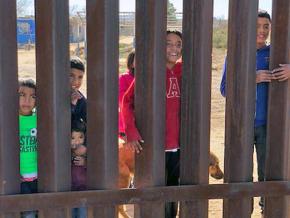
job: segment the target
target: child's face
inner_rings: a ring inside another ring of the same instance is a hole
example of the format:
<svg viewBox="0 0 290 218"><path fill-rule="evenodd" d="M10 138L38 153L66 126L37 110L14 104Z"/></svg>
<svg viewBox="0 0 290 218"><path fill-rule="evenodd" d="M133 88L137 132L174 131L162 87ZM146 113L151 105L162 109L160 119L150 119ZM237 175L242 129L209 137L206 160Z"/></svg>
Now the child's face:
<svg viewBox="0 0 290 218"><path fill-rule="evenodd" d="M182 39L177 35L173 33L169 33L167 36L167 37L166 51L167 63L174 64L175 64L180 57L181 57L182 47Z"/></svg>
<svg viewBox="0 0 290 218"><path fill-rule="evenodd" d="M71 88L75 90L79 90L80 86L81 87L83 80L84 72L80 70L73 68L72 67L70 74L70 82Z"/></svg>
<svg viewBox="0 0 290 218"><path fill-rule="evenodd" d="M85 140L85 137L83 132L80 132L72 131L71 136L71 145L72 149L75 149L75 146L78 145L83 145Z"/></svg>
<svg viewBox="0 0 290 218"><path fill-rule="evenodd" d="M271 23L269 19L267 18L262 17L258 17L257 22L257 34L256 41L257 45L262 45L266 44L266 41L269 35L271 27Z"/></svg>
<svg viewBox="0 0 290 218"><path fill-rule="evenodd" d="M24 87L26 86L22 86L20 87L19 88L19 114L24 116L31 115L36 103L36 97L35 90L34 88Z"/></svg>

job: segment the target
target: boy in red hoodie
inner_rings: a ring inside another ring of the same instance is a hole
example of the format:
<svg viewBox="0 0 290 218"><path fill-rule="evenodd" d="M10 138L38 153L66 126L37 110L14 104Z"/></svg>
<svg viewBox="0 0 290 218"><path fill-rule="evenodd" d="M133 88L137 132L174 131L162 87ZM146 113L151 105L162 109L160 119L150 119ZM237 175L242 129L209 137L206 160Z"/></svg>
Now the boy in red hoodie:
<svg viewBox="0 0 290 218"><path fill-rule="evenodd" d="M182 42L182 34L177 31L167 31L166 58L166 115L165 149L166 167L166 186L172 186L179 185L179 163L180 151L179 153L180 141L179 135L180 133L180 114L181 82L181 77L182 63L177 62L181 58ZM127 143L124 145L138 153L142 151L141 143L142 139L135 123L134 106L134 92L135 82L133 81L131 85L123 97L122 112L125 129L125 133L127 138ZM177 202L170 202L165 204L165 218L171 218L176 217L177 213Z"/></svg>

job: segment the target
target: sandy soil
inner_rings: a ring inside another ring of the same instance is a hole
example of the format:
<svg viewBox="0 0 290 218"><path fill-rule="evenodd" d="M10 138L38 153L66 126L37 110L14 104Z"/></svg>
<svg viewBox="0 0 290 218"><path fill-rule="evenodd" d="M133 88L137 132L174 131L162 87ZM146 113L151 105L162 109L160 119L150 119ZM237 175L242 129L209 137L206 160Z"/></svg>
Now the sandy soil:
<svg viewBox="0 0 290 218"><path fill-rule="evenodd" d="M220 160L221 166L223 169L224 147L224 115L225 103L224 98L220 96L219 89L219 85L220 81L223 62L225 54L225 51L221 50L213 50L212 79L212 84L211 119L211 137L210 142L211 150L218 156ZM35 78L35 53L34 49L30 50L19 50L18 54L19 76L21 78ZM222 200L209 200L209 218L222 218ZM255 202L255 209L252 218L256 218L261 217L260 213L260 209L258 205L258 200L256 197ZM211 178L210 183L221 183L224 181L218 181ZM132 205L126 208L131 215L133 210ZM86 91L86 79L83 86L81 90L84 92ZM122 38L122 43L126 42L131 43L131 39L129 40ZM124 66L124 60L119 64ZM255 170L254 175L256 181L256 172ZM256 166L253 168L256 169Z"/></svg>

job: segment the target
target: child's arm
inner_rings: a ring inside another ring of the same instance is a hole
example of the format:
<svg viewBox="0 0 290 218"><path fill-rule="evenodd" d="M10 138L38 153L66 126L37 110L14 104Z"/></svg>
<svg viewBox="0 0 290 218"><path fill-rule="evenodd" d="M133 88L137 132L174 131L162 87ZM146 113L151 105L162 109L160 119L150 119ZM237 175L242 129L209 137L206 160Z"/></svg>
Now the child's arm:
<svg viewBox="0 0 290 218"><path fill-rule="evenodd" d="M72 105L76 105L78 100L82 98L81 94L76 90L72 90L71 95L71 103Z"/></svg>
<svg viewBox="0 0 290 218"><path fill-rule="evenodd" d="M290 64L280 64L278 68L274 69L273 72L274 79L277 79L279 81L284 81L289 79L290 77Z"/></svg>
<svg viewBox="0 0 290 218"><path fill-rule="evenodd" d="M142 149L140 142L142 141L142 139L137 128L135 124L134 105L134 94L135 80L134 80L124 95L122 102L122 105L121 109L124 122L125 129L125 133L127 138L127 143L124 145L139 153Z"/></svg>
<svg viewBox="0 0 290 218"><path fill-rule="evenodd" d="M119 78L119 105L121 108L122 102L123 97L126 92L128 88L127 82L125 76L123 75L122 74Z"/></svg>
<svg viewBox="0 0 290 218"><path fill-rule="evenodd" d="M125 131L124 130L123 117L121 113L122 100L125 93L130 85L130 83L128 83L126 76L129 76L126 74L122 75L120 75L119 80L119 93L118 97L119 113L119 134L124 134ZM123 137L123 135L119 135L122 137Z"/></svg>
<svg viewBox="0 0 290 218"><path fill-rule="evenodd" d="M83 97L82 94L80 99L79 97L76 104L73 104L71 101L71 112L73 119L78 120L82 119L85 123L86 121L86 107L87 109L86 104L87 104L86 101L85 97ZM72 100L73 102L73 97Z"/></svg>

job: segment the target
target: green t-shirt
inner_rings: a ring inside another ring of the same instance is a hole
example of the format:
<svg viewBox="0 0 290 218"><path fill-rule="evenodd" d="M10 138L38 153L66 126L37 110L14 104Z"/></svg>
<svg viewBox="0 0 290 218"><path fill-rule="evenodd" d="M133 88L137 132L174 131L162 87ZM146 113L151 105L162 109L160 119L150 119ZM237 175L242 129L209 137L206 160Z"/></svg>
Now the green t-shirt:
<svg viewBox="0 0 290 218"><path fill-rule="evenodd" d="M20 175L25 179L30 179L37 178L37 117L35 113L34 113L30 116L25 116L19 115L19 119L20 145Z"/></svg>

